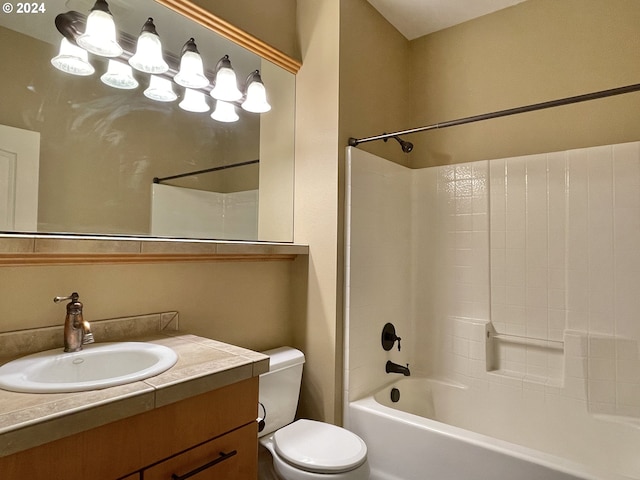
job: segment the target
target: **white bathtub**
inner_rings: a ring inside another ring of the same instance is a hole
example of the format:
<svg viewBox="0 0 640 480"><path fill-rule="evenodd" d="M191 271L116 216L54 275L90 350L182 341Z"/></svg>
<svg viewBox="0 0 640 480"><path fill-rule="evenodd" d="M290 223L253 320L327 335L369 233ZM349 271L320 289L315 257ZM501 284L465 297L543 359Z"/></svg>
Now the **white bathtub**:
<svg viewBox="0 0 640 480"><path fill-rule="evenodd" d="M640 427L631 423L607 421L576 409L563 407L562 399L552 402L529 401L521 396L472 391L462 386L430 379L406 378L389 385L372 396L350 403L347 414L347 427L365 439L368 447L373 480L592 480L640 479ZM400 400L395 404L390 398L392 387L400 391Z"/></svg>

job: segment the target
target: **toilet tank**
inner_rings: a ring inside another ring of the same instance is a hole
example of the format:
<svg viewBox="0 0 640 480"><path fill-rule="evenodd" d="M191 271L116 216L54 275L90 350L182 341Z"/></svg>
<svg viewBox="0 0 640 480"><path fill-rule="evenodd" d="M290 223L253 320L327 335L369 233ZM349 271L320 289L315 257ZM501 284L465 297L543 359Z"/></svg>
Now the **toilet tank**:
<svg viewBox="0 0 640 480"><path fill-rule="evenodd" d="M260 375L259 384L259 400L262 405L258 410L259 418L264 416L265 428L258 434L261 436L271 433L288 424L293 422L297 407L301 382L303 365L305 360L304 355L301 351L288 347L281 347L275 349L261 352L270 357L270 367L268 372Z"/></svg>

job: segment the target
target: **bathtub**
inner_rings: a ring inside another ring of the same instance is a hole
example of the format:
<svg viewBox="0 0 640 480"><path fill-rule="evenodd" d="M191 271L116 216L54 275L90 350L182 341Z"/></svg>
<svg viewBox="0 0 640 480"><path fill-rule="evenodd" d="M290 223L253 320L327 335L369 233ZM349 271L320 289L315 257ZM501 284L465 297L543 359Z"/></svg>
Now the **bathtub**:
<svg viewBox="0 0 640 480"><path fill-rule="evenodd" d="M640 479L640 425L597 417L572 406L563 406L562 399L543 401L527 400L525 396L488 390L479 392L454 383L424 378L407 378L388 385L374 395L349 403L346 420L348 428L363 438L369 448L369 459L372 471L371 480L587 480L605 480ZM390 399L394 388L394 399L400 394L397 403Z"/></svg>

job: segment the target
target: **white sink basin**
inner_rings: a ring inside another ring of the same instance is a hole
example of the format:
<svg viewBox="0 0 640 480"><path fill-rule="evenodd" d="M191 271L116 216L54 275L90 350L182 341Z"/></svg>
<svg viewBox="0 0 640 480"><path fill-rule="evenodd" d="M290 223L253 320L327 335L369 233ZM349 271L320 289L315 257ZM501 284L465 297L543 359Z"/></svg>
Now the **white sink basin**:
<svg viewBox="0 0 640 480"><path fill-rule="evenodd" d="M45 351L19 358L0 367L0 388L10 391L32 393L51 393L74 392L98 389L125 384L145 379L163 372L173 366L177 360L177 354L170 348L156 344L140 342L117 342L85 345L80 352L65 353L60 349Z"/></svg>

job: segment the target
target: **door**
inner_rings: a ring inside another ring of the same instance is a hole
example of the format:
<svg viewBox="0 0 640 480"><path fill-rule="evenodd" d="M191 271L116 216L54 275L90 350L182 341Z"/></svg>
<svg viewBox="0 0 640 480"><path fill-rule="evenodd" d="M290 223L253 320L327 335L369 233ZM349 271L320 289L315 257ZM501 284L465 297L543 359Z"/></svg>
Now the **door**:
<svg viewBox="0 0 640 480"><path fill-rule="evenodd" d="M0 231L17 231L32 232L37 231L40 133L16 128L0 124Z"/></svg>

